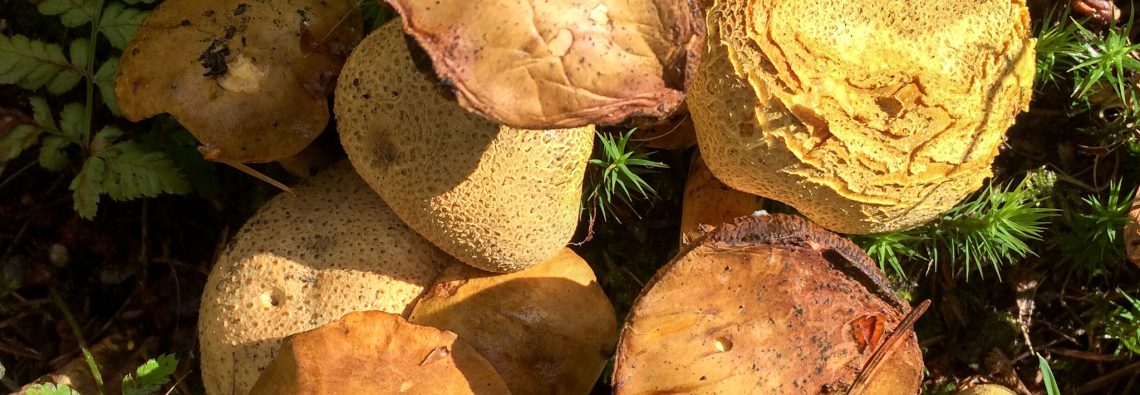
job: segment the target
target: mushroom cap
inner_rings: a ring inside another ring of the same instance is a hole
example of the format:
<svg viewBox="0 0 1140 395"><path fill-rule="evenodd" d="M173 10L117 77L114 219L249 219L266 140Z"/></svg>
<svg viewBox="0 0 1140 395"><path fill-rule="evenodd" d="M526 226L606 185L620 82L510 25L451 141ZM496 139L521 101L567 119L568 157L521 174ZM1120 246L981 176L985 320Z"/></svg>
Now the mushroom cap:
<svg viewBox="0 0 1140 395"><path fill-rule="evenodd" d="M1034 46L1030 34L1028 10L1023 0L876 1L872 2L843 1L717 0L707 14L710 44L688 97L702 153L713 174L733 188L787 203L825 227L844 233L884 232L914 227L934 218L983 185L1006 130L1029 104L1034 73Z"/></svg>
<svg viewBox="0 0 1140 395"><path fill-rule="evenodd" d="M201 352L203 379L208 394L247 393L263 368L271 361L284 337L329 323L352 311L377 310L400 314L410 311L410 305L443 268L457 262L404 225L358 177L347 163L343 162L325 170L294 190L296 194L281 194L270 201L247 222L218 260L209 277L202 299L198 330Z"/></svg>
<svg viewBox="0 0 1140 395"><path fill-rule="evenodd" d="M698 150L693 155L685 185L681 217L681 238L682 244L698 239L707 226L717 227L725 223L730 223L736 218L750 215L763 208L765 198L735 190L716 179L704 162Z"/></svg>
<svg viewBox="0 0 1140 395"><path fill-rule="evenodd" d="M838 391L849 388L873 352L885 344L885 339L903 319L909 307L889 289L885 279L865 253L852 243L798 217L780 214L744 217L723 226L683 250L674 260L661 269L638 297L624 325L614 365L614 394L671 393L689 392L730 394L741 393L818 393L827 388ZM917 394L923 374L922 358L914 333L911 328L867 382L870 394Z"/></svg>
<svg viewBox="0 0 1140 395"><path fill-rule="evenodd" d="M290 337L253 387L250 395L333 394L480 394L493 395L510 394L508 388L489 362L453 332L408 323L400 315L374 311L349 313L337 322Z"/></svg>
<svg viewBox="0 0 1140 395"><path fill-rule="evenodd" d="M115 94L123 115L134 122L162 113L169 113L201 142L207 159L237 162L270 162L298 153L323 131L329 119L328 100L340 68L353 45L362 35L363 25L356 1L280 0L265 1L169 0L163 2L149 15L123 53L115 83Z"/></svg>
<svg viewBox="0 0 1140 395"><path fill-rule="evenodd" d="M631 116L663 117L670 114L683 100L685 87L695 72L704 42L704 27L697 2L688 0L576 1L541 2L514 0L475 0L449 3L409 0L386 0L403 16L404 30L416 39L430 57L436 74L455 94L463 107L498 123L518 128L539 129L577 127L593 124L616 124Z"/></svg>
<svg viewBox="0 0 1140 395"><path fill-rule="evenodd" d="M590 392L612 353L617 334L617 324L614 308L598 283L590 266L569 248L565 248L550 261L523 271L501 275L495 275L464 265L455 265L444 270L415 306L409 317L409 322L454 331L490 361L503 378L513 394L585 394Z"/></svg>
<svg viewBox="0 0 1140 395"><path fill-rule="evenodd" d="M1019 393L1003 386L995 384L983 384L961 390L954 393L957 395L1015 395Z"/></svg>
<svg viewBox="0 0 1140 395"><path fill-rule="evenodd" d="M484 270L499 272L518 271L547 261L571 240L578 222L583 179L594 141L593 126L564 130L523 130L498 126L467 112L438 93L434 81L416 70L399 25L391 22L364 39L349 58L338 83L335 108L342 144L356 169L406 223L436 245L466 263Z"/></svg>

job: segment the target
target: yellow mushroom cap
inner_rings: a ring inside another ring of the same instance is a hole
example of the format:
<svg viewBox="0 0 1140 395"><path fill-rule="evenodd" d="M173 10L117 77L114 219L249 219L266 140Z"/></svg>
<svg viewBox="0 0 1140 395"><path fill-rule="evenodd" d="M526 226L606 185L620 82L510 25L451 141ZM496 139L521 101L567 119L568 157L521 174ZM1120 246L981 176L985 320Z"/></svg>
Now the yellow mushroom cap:
<svg viewBox="0 0 1140 395"><path fill-rule="evenodd" d="M489 362L453 332L407 322L399 315L375 311L351 312L336 322L290 337L253 388L249 395L315 395L366 394L511 395L508 387Z"/></svg>
<svg viewBox="0 0 1140 395"><path fill-rule="evenodd" d="M404 225L344 162L326 170L295 190L295 194L282 194L274 198L246 223L230 245L219 258L210 275L202 297L198 331L200 344L204 385L209 394L247 393L264 367L271 361L284 337L329 323L352 311L375 310L403 314L442 268L457 262Z"/></svg>
<svg viewBox="0 0 1140 395"><path fill-rule="evenodd" d="M439 93L436 82L416 69L399 25L391 22L368 36L354 51L347 62L337 86L335 108L342 144L356 169L406 223L442 249L470 265L485 270L499 272L518 271L547 261L570 241L578 223L582 185L594 138L593 126L560 130L523 130L498 126L466 111Z"/></svg>
<svg viewBox="0 0 1140 395"><path fill-rule="evenodd" d="M338 72L354 42L361 38L363 29L357 1L347 0L168 0L161 3L145 20L123 54L115 82L115 96L125 118L135 121L168 112L201 142L207 159L231 162L270 162L296 154L312 142L325 128L329 120L328 99Z"/></svg>
<svg viewBox="0 0 1140 395"><path fill-rule="evenodd" d="M522 271L501 275L495 275L464 265L455 265L444 270L415 306L409 317L410 322L453 331L487 358L501 375L513 394L558 395L586 394L592 389L612 353L617 333L617 325L614 308L598 283L589 264L568 248L564 249L548 262Z"/></svg>
<svg viewBox="0 0 1140 395"><path fill-rule="evenodd" d="M990 167L1005 131L1030 102L1035 54L1024 0L856 1L717 0L707 14L709 47L689 95L688 105L695 121L699 144L708 166L718 178L733 188L788 203L828 229L848 233L868 233L905 229L929 221L981 186L982 181L991 175Z"/></svg>

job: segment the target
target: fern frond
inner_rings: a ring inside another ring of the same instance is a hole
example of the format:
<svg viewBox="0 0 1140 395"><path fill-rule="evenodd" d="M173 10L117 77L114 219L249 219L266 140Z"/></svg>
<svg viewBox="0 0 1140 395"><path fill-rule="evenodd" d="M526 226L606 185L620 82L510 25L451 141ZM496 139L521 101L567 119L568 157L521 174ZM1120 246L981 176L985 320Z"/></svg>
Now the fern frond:
<svg viewBox="0 0 1140 395"><path fill-rule="evenodd" d="M113 47L120 49L125 48L133 36L148 14L147 11L126 7L124 4L116 2L111 4L104 9L100 18L99 29L102 34L106 37Z"/></svg>
<svg viewBox="0 0 1140 395"><path fill-rule="evenodd" d="M92 22L98 13L99 9L99 0L44 0L38 4L38 10L41 14L49 16L59 16L63 25L69 28L77 27Z"/></svg>
<svg viewBox="0 0 1140 395"><path fill-rule="evenodd" d="M73 59L69 63L60 46L18 35L9 37L0 35L0 84L14 84L28 90L35 90L45 87L52 94L62 94L74 88L84 77L83 67L77 66L84 59ZM73 53L78 52L79 48L73 46Z"/></svg>

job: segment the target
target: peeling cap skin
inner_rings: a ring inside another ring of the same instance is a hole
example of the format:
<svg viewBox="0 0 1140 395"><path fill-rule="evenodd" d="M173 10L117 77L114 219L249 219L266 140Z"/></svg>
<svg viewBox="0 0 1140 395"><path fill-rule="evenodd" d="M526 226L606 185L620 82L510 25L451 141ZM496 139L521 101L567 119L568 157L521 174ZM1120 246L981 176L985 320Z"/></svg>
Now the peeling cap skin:
<svg viewBox="0 0 1140 395"><path fill-rule="evenodd" d="M336 93L335 108L342 144L356 169L406 223L448 253L477 268L497 272L518 271L547 261L570 241L577 226L584 175L594 141L593 126L563 130L523 130L498 126L467 112L438 93L434 80L416 70L399 25L391 22L367 37L355 50L343 70Z"/></svg>
<svg viewBox="0 0 1140 395"><path fill-rule="evenodd" d="M201 142L206 159L230 162L271 162L300 152L323 131L329 119L328 100L340 68L352 47L361 37L364 26L355 0L169 0L163 2L147 18L123 53L115 83L115 95L125 117L135 122L162 113L169 113Z"/></svg>
<svg viewBox="0 0 1140 395"><path fill-rule="evenodd" d="M887 336L902 322L910 307L895 295L872 260L854 244L799 217L779 214L743 217L725 225L687 247L657 273L636 300L625 322L614 363L613 389L615 394L699 393L704 394L815 394L825 392L846 393L873 353L885 345ZM879 368L868 376L866 394L917 394L925 370L917 340L910 327Z"/></svg>
<svg viewBox="0 0 1140 395"><path fill-rule="evenodd" d="M682 103L686 86L699 63L704 37L704 25L695 0L598 0L576 1L478 0L456 2L440 2L409 0L386 0L402 15L404 28L426 51L440 80L453 90L462 106L495 122L517 128L540 129L578 127L593 124L617 124L632 116L665 117Z"/></svg>
<svg viewBox="0 0 1140 395"><path fill-rule="evenodd" d="M983 185L1007 128L1029 104L1034 73L1034 47L1024 0L878 1L761 1L717 0L707 13L710 43L688 99L702 153L714 174L731 187L787 203L825 227L843 233L871 233L906 229L928 222Z"/></svg>
<svg viewBox="0 0 1140 395"><path fill-rule="evenodd" d="M564 249L550 261L526 270L504 275L495 275L464 265L455 265L444 270L415 306L409 317L409 322L454 331L490 361L515 395L576 395L590 393L613 351L617 336L617 323L614 308L600 286L590 265L568 248Z"/></svg>
<svg viewBox="0 0 1140 395"><path fill-rule="evenodd" d="M375 311L349 313L338 321L310 331L291 336L253 388L249 395L315 395L368 394L510 395L508 388L488 361L453 332L408 323L399 315Z"/></svg>
<svg viewBox="0 0 1140 395"><path fill-rule="evenodd" d="M404 314L442 268L458 262L432 245L402 223L351 169L347 162L329 168L295 189L295 194L279 194L247 222L218 260L209 277L202 297L198 331L201 351L203 381L208 394L246 394L275 354L284 337L329 323L352 311L375 310Z"/></svg>

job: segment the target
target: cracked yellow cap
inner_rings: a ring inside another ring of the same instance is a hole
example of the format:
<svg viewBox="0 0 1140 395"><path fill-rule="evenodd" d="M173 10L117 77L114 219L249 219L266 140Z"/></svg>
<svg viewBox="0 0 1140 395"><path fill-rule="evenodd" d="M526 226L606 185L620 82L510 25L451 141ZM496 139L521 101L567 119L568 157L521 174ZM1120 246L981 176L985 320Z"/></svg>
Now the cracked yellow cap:
<svg viewBox="0 0 1140 395"><path fill-rule="evenodd" d="M983 184L1006 130L1029 104L1034 73L1034 56L1027 9L1024 0L954 0L931 2L888 0L869 2L833 1L717 0L707 13L709 32L708 48L687 102L695 122L701 151L711 171L730 187L788 203L828 229L848 233L873 233L909 228L930 221Z"/></svg>

